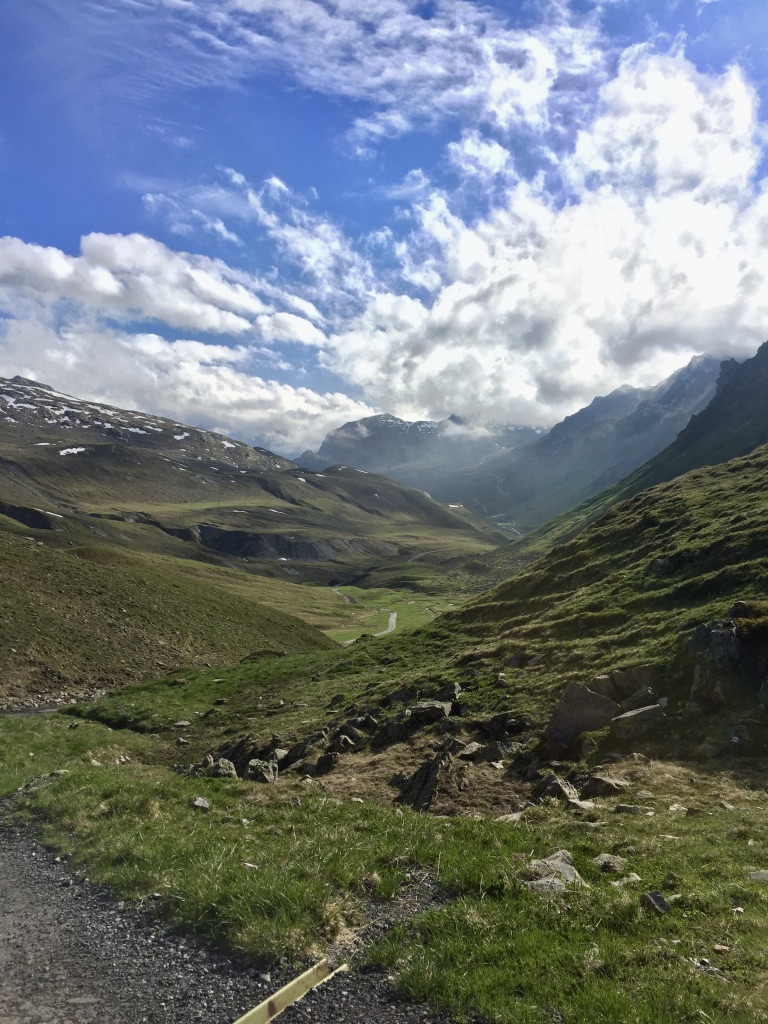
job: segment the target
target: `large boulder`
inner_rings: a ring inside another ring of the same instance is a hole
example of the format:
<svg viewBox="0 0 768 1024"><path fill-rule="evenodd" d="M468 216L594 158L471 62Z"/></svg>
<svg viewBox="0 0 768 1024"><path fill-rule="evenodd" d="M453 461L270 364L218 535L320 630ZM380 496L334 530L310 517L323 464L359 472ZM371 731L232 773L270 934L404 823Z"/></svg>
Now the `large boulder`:
<svg viewBox="0 0 768 1024"><path fill-rule="evenodd" d="M621 669L614 669L611 674L613 682L621 698L631 697L639 688L646 686L652 686L658 675L657 667L648 664Z"/></svg>
<svg viewBox="0 0 768 1024"><path fill-rule="evenodd" d="M543 742L562 748L568 747L575 738L582 733L598 729L610 724L612 720L621 714L621 707L610 698L596 693L576 683L572 683L566 688L556 706L542 736Z"/></svg>
<svg viewBox="0 0 768 1024"><path fill-rule="evenodd" d="M610 726L609 739L618 741L629 740L644 736L663 727L667 722L666 716L661 706L657 704L633 710L620 715L613 719Z"/></svg>
<svg viewBox="0 0 768 1024"><path fill-rule="evenodd" d="M581 790L581 798L588 798L610 796L619 794L624 790L628 788L630 784L624 780L618 779L605 775L598 775L596 774L589 777Z"/></svg>
<svg viewBox="0 0 768 1024"><path fill-rule="evenodd" d="M206 765L206 767L203 773L206 777L217 778L225 778L238 779L236 767L232 761L223 757L215 760L209 756L210 763Z"/></svg>
<svg viewBox="0 0 768 1024"><path fill-rule="evenodd" d="M515 711L501 711L494 715L486 722L481 725L482 730L490 739L502 739L529 731L535 727L532 719Z"/></svg>
<svg viewBox="0 0 768 1024"><path fill-rule="evenodd" d="M441 720L450 716L453 704L449 701L423 701L411 707L411 721L416 728L428 725Z"/></svg>
<svg viewBox="0 0 768 1024"><path fill-rule="evenodd" d="M658 702L658 696L654 690L648 686L643 686L631 696L620 701L621 710L626 712L651 705Z"/></svg>
<svg viewBox="0 0 768 1024"><path fill-rule="evenodd" d="M247 766L245 778L256 782L270 784L276 781L278 773L278 767L276 762L257 759L252 759Z"/></svg>
<svg viewBox="0 0 768 1024"><path fill-rule="evenodd" d="M569 851L559 850L546 858L530 861L527 867L529 873L535 875L534 879L523 883L533 892L554 892L561 891L568 884L578 887L588 887L573 864L573 858Z"/></svg>

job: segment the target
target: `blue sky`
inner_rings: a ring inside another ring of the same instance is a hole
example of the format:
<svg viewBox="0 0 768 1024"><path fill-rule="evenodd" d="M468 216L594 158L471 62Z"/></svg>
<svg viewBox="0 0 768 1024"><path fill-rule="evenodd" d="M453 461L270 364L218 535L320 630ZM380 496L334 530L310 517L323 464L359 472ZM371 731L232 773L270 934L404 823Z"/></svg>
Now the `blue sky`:
<svg viewBox="0 0 768 1024"><path fill-rule="evenodd" d="M169 415L291 453L317 444L328 429L377 410L433 419L457 412L472 421L549 424L623 383L651 385L700 352L745 358L768 336L768 20L762 0L536 0L487 4L454 0L28 0L0 7L0 373L22 373L74 394Z"/></svg>

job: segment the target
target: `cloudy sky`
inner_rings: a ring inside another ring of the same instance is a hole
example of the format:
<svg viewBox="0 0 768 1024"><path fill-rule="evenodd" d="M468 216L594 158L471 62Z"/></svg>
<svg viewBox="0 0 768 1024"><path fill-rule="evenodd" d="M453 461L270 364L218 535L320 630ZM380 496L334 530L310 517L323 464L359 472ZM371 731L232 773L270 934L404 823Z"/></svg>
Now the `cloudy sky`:
<svg viewBox="0 0 768 1024"><path fill-rule="evenodd" d="M761 0L253 0L26 0L0 7L0 376L29 375L69 393L164 414L290 453L318 444L327 429L379 410L417 419L458 413L476 422L549 424L623 383L653 384L699 352L746 357L768 336L768 20Z"/></svg>

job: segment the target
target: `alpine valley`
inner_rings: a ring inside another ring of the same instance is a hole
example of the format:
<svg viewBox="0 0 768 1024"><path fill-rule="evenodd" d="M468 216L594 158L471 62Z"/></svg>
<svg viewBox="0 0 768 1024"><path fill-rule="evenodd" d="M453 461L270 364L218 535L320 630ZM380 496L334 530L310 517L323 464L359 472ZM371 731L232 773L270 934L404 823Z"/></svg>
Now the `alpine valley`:
<svg viewBox="0 0 768 1024"><path fill-rule="evenodd" d="M384 415L346 424L296 461L188 425L73 398L21 377L0 381L0 701L0 792L4 816L31 823L77 872L260 965L298 971L322 954L351 965L353 984L389 977L407 1005L461 1024L668 1024L768 1022L768 515L768 343L744 363L700 357L655 388L617 390L549 429L405 421Z"/></svg>

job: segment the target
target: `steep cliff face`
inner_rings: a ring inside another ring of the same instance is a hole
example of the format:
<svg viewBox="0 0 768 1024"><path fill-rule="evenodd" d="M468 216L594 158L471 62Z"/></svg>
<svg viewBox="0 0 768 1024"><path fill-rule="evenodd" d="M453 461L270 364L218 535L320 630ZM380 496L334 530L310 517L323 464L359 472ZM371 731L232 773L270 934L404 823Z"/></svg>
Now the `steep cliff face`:
<svg viewBox="0 0 768 1024"><path fill-rule="evenodd" d="M768 442L768 341L758 349L755 356L741 363L731 359L721 363L715 393L707 405L692 417L672 443L629 477L622 487L621 496L633 494L644 488L669 479L693 469L726 461L749 453L758 446Z"/></svg>

